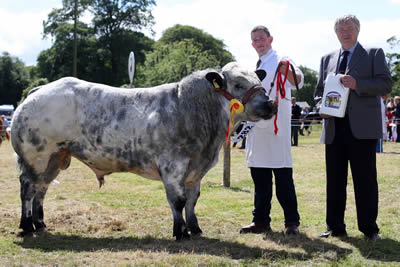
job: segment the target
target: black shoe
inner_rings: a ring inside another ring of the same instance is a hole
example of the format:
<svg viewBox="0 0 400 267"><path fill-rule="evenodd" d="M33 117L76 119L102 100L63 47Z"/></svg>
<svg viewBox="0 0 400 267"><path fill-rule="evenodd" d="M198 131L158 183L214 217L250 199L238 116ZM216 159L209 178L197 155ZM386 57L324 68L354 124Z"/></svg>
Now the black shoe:
<svg viewBox="0 0 400 267"><path fill-rule="evenodd" d="M240 231L240 234L251 233L259 233L268 232L272 230L269 224L267 224L254 222L249 225L242 227Z"/></svg>
<svg viewBox="0 0 400 267"><path fill-rule="evenodd" d="M286 227L285 230L285 234L288 235L295 235L299 234L299 229L297 225L290 225Z"/></svg>
<svg viewBox="0 0 400 267"><path fill-rule="evenodd" d="M340 232L338 232L329 230L325 232L320 234L319 237L324 238L328 238L329 236L338 237L345 237L347 236L347 232L346 231Z"/></svg>
<svg viewBox="0 0 400 267"><path fill-rule="evenodd" d="M380 240L382 239L380 235L377 233L375 233L371 235L365 235L365 237L367 240L372 241Z"/></svg>

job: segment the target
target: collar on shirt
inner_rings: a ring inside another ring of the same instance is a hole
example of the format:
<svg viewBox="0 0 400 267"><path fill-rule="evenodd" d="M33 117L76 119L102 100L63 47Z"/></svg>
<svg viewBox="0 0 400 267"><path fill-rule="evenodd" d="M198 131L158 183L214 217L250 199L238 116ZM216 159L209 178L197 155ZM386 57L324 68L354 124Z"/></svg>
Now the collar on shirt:
<svg viewBox="0 0 400 267"><path fill-rule="evenodd" d="M272 55L276 53L274 49L273 51L272 47L267 53L260 57L261 62L260 67L262 64L262 63L266 62L268 58Z"/></svg>
<svg viewBox="0 0 400 267"><path fill-rule="evenodd" d="M349 51L349 55L347 56L351 56L353 53L355 49L358 44L358 40L351 48L346 50L342 48L340 50L340 56L342 56L344 51Z"/></svg>

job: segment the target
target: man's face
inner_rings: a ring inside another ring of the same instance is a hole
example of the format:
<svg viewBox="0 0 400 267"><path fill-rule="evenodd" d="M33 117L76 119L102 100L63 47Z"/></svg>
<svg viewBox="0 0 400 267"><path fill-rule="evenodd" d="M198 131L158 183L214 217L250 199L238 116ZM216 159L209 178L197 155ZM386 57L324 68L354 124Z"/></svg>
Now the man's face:
<svg viewBox="0 0 400 267"><path fill-rule="evenodd" d="M339 24L336 30L336 33L339 40L341 44L343 49L349 49L354 46L357 41L358 35L359 33L355 24L351 21L348 22Z"/></svg>
<svg viewBox="0 0 400 267"><path fill-rule="evenodd" d="M251 33L252 45L255 49L259 57L263 56L264 55L271 49L271 45L273 38L274 37L270 36L268 37L266 33L263 30L259 30Z"/></svg>

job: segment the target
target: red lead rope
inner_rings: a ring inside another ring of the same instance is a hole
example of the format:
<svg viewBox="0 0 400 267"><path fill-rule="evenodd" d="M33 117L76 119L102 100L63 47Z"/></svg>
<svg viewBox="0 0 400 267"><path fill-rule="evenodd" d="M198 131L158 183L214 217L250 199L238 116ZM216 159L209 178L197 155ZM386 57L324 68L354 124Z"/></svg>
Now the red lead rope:
<svg viewBox="0 0 400 267"><path fill-rule="evenodd" d="M276 91L276 95L275 99L278 106L279 102L279 98L278 93L282 99L285 98L286 94L285 88L284 85L285 84L287 79L290 62L288 61L286 61L287 64L283 81L282 80L282 74L278 69L277 76ZM276 113L274 121L274 131L275 135L277 134L278 130L277 122L278 114L279 113Z"/></svg>

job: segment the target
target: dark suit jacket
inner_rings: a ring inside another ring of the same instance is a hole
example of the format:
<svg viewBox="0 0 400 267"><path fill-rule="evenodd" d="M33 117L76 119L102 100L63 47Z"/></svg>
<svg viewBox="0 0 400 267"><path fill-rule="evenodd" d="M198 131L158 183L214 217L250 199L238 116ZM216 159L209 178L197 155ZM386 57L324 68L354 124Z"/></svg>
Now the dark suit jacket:
<svg viewBox="0 0 400 267"><path fill-rule="evenodd" d="M358 139L378 139L382 137L382 118L380 104L380 97L391 92L392 85L392 81L389 69L387 65L384 53L381 48L370 48L366 49L358 43L351 58L346 70L346 75L350 75L356 79L356 90L350 90L346 111L349 118L351 131L354 137ZM322 97L324 89L324 83L329 73L336 73L340 49L322 57L321 61L318 81L314 95ZM324 119L324 127L321 140L326 144L330 144L333 142L335 133L335 118Z"/></svg>

